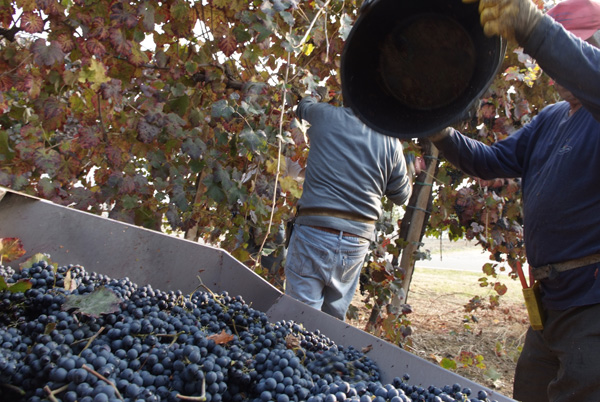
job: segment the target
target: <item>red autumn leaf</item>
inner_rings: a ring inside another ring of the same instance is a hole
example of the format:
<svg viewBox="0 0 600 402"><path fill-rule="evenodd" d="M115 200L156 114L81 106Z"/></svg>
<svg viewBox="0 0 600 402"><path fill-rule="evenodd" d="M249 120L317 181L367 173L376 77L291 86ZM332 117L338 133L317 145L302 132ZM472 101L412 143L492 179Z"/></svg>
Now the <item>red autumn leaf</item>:
<svg viewBox="0 0 600 402"><path fill-rule="evenodd" d="M123 162L122 157L123 153L121 149L115 146L108 146L106 150L106 155L108 159L114 167L118 167L122 166Z"/></svg>
<svg viewBox="0 0 600 402"><path fill-rule="evenodd" d="M9 106L2 93L2 91L0 88L0 115L7 112L10 109ZM9 187L4 184L3 185L0 179L0 181L0 185L7 187ZM2 150L6 153L6 149Z"/></svg>
<svg viewBox="0 0 600 402"><path fill-rule="evenodd" d="M12 261L24 255L25 251L22 244L20 239L16 238L0 238L0 261Z"/></svg>
<svg viewBox="0 0 600 402"><path fill-rule="evenodd" d="M60 48L63 52L67 53L71 51L75 48L75 43L70 35L63 33L62 33L57 36L55 41Z"/></svg>
<svg viewBox="0 0 600 402"><path fill-rule="evenodd" d="M37 5L44 14L49 15L56 15L62 13L60 12L64 13L64 8L60 3L62 2L58 2L54 0L37 0L36 3Z"/></svg>
<svg viewBox="0 0 600 402"><path fill-rule="evenodd" d="M0 92L8 92L15 84L12 75L7 73L8 74L0 74Z"/></svg>
<svg viewBox="0 0 600 402"><path fill-rule="evenodd" d="M28 33L39 33L43 31L45 23L40 15L32 12L24 12L21 18L21 23L20 25L21 29Z"/></svg>
<svg viewBox="0 0 600 402"><path fill-rule="evenodd" d="M130 177L131 176L127 176L123 178L119 187L119 194L134 194L136 191L136 186L134 178Z"/></svg>
<svg viewBox="0 0 600 402"><path fill-rule="evenodd" d="M130 29L137 25L137 16L131 13L124 9L123 3L119 3L112 4L111 9L110 19Z"/></svg>
<svg viewBox="0 0 600 402"><path fill-rule="evenodd" d="M138 13L142 18L142 23L145 31L150 32L154 30L155 20L155 10L153 6L148 2L142 2L138 7Z"/></svg>
<svg viewBox="0 0 600 402"><path fill-rule="evenodd" d="M481 111L482 117L486 119L490 119L494 117L496 114L496 110L493 104L486 104L482 106Z"/></svg>
<svg viewBox="0 0 600 402"><path fill-rule="evenodd" d="M110 42L114 47L117 52L123 55L128 55L131 51L131 44L124 36L120 29L111 29L110 34Z"/></svg>
<svg viewBox="0 0 600 402"><path fill-rule="evenodd" d="M219 49L228 57L232 55L237 49L237 43L234 36L230 35L223 38L219 41Z"/></svg>
<svg viewBox="0 0 600 402"><path fill-rule="evenodd" d="M94 128L90 127L83 126L79 128L77 136L78 140L78 144L85 149L90 149L95 147L101 144L102 140L100 131Z"/></svg>
<svg viewBox="0 0 600 402"><path fill-rule="evenodd" d="M43 108L43 113L44 119L48 120L59 116L64 113L64 109L62 104L54 97L50 97L44 101Z"/></svg>
<svg viewBox="0 0 600 402"><path fill-rule="evenodd" d="M226 333L223 329L222 332L218 334L211 335L206 338L209 340L214 340L216 344L226 344L230 342L234 339L234 335Z"/></svg>
<svg viewBox="0 0 600 402"><path fill-rule="evenodd" d="M107 99L119 100L121 99L122 81L117 79L112 79L108 82L102 83L100 89L103 99L109 100Z"/></svg>
<svg viewBox="0 0 600 402"><path fill-rule="evenodd" d="M148 62L148 57L137 47L132 47L130 53L128 57L128 61L134 65L139 66L143 65L144 63Z"/></svg>
<svg viewBox="0 0 600 402"><path fill-rule="evenodd" d="M230 36L232 36L230 30L226 24L218 24L214 29L213 33L214 33L215 38L219 39L224 38Z"/></svg>
<svg viewBox="0 0 600 402"><path fill-rule="evenodd" d="M92 21L89 33L89 37L94 38L101 40L108 38L109 34L108 28L105 24L105 19L101 17L95 17Z"/></svg>
<svg viewBox="0 0 600 402"><path fill-rule="evenodd" d="M94 56L101 57L105 54L106 50L104 45L97 39L93 38L86 41L86 47L89 53Z"/></svg>
<svg viewBox="0 0 600 402"><path fill-rule="evenodd" d="M39 38L32 44L31 49L34 55L34 59L37 64L43 65L50 66L60 61L64 61L65 54L62 50L60 45L54 41L47 45L44 39Z"/></svg>
<svg viewBox="0 0 600 402"><path fill-rule="evenodd" d="M0 24L5 27L9 27L11 24L13 15L15 15L15 10L13 6L12 2L4 2L2 6L1 8L0 6Z"/></svg>
<svg viewBox="0 0 600 402"><path fill-rule="evenodd" d="M58 177L58 178L63 180L67 180L81 170L81 161L74 157L70 157L61 159L60 167L60 171Z"/></svg>
<svg viewBox="0 0 600 402"><path fill-rule="evenodd" d="M502 295L506 294L508 290L507 286L501 283L497 282L494 286L494 290L500 295Z"/></svg>
<svg viewBox="0 0 600 402"><path fill-rule="evenodd" d="M26 76L23 71L19 71L19 75L17 77L16 81L15 86L18 91L27 92L30 90L33 84L33 76L29 74L29 72L26 73Z"/></svg>

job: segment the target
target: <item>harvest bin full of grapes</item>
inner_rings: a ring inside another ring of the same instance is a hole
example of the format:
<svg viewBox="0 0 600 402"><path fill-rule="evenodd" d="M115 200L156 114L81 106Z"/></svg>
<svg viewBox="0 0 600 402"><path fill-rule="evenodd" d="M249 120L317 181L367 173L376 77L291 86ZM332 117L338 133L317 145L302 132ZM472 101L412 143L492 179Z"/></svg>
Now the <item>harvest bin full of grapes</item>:
<svg viewBox="0 0 600 402"><path fill-rule="evenodd" d="M513 400L288 297L223 250L94 215L0 188L0 239L19 239L26 254L9 262L0 261L0 401L116 402L121 401L366 401L509 401ZM48 259L31 259L44 254Z"/></svg>

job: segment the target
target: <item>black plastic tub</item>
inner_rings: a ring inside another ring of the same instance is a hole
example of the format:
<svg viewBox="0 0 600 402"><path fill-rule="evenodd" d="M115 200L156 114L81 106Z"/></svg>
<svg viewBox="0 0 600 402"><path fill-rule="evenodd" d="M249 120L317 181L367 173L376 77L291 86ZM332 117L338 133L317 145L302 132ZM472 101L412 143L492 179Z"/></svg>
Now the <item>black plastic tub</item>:
<svg viewBox="0 0 600 402"><path fill-rule="evenodd" d="M460 0L426 0L412 1L390 0L366 1L346 41L341 63L341 80L344 101L366 125L379 132L402 139L424 137L467 118L476 103L492 83L504 59L506 47L505 41L499 37L486 37L479 22L478 3L465 4Z"/></svg>

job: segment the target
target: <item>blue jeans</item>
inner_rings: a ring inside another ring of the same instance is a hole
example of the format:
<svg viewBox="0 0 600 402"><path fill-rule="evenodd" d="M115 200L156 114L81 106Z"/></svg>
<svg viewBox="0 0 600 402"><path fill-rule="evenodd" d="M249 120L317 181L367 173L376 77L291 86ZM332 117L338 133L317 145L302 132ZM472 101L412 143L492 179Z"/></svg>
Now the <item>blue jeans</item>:
<svg viewBox="0 0 600 402"><path fill-rule="evenodd" d="M346 236L330 233L304 225L295 224L288 250L285 266L285 293L294 298L344 321L346 313L355 293L366 255L369 249L370 241L365 238Z"/></svg>

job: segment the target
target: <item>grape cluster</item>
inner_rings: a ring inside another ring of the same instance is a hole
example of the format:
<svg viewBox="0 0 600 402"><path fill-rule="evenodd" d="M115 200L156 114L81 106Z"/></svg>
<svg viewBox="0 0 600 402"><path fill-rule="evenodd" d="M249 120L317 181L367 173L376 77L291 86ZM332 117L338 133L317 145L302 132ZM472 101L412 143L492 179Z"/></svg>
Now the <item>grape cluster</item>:
<svg viewBox="0 0 600 402"><path fill-rule="evenodd" d="M391 384L381 383L379 369L369 357L354 348L337 345L318 331L310 332L294 321L269 322L265 314L252 308L239 296L198 290L188 296L180 292L155 290L150 286L140 287L127 278L117 279L86 271L82 266L72 265L55 268L43 261L17 272L9 267L0 266L0 272L9 286L21 280L30 280L32 287L24 292L0 291L0 402L36 402L44 400L67 402L146 402L217 401L335 402L339 401L380 402L422 401L427 402L466 401L489 401L484 391L472 396L471 391L458 385L425 388L409 385L409 375L395 378ZM87 295L104 286L119 296L118 311L94 315L63 307L68 295Z"/></svg>

